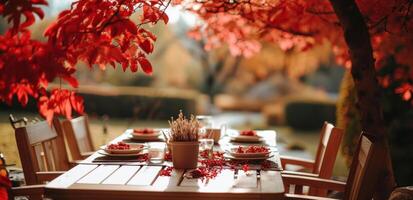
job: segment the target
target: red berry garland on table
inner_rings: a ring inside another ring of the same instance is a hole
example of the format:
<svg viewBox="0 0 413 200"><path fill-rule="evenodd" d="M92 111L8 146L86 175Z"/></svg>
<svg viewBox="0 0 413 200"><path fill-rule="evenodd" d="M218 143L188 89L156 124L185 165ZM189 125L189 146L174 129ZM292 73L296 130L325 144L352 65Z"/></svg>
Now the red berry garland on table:
<svg viewBox="0 0 413 200"><path fill-rule="evenodd" d="M171 176L172 174L173 167L168 167L164 168L163 170L161 170L159 175L162 176Z"/></svg>
<svg viewBox="0 0 413 200"><path fill-rule="evenodd" d="M236 169L238 168L246 172L250 171L249 161L226 161L224 157L224 152L213 152L211 157L209 157L209 150L205 150L200 152L200 157L204 159L199 161L201 165L200 167L194 170L190 171L190 177L195 178L199 178L203 181L215 178L222 170L224 166L228 166L232 169ZM251 146L247 147L239 147L236 152L243 153L252 153L265 152L269 152L269 148L262 146ZM167 167L161 171L159 176L171 176L172 171L174 167ZM272 167L272 162L267 160L263 160L265 161L260 162L262 169L268 169ZM167 153L165 155L165 161L171 155Z"/></svg>

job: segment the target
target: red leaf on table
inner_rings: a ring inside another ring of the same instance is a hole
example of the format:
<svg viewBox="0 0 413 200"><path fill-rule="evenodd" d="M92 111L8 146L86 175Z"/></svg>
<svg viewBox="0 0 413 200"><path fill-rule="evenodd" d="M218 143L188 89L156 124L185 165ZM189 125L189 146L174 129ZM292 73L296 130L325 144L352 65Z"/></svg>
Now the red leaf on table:
<svg viewBox="0 0 413 200"><path fill-rule="evenodd" d="M249 165L248 164L244 164L242 167L242 169L245 173L246 172L249 170Z"/></svg>

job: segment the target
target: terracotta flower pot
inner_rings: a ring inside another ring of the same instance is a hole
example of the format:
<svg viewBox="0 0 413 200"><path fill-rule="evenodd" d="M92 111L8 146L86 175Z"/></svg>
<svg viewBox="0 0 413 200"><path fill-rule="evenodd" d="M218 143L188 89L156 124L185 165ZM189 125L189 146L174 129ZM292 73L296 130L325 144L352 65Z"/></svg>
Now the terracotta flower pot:
<svg viewBox="0 0 413 200"><path fill-rule="evenodd" d="M172 158L174 168L179 169L193 169L197 167L198 161L199 143L197 142L192 141L190 142L172 142L170 143L173 155Z"/></svg>

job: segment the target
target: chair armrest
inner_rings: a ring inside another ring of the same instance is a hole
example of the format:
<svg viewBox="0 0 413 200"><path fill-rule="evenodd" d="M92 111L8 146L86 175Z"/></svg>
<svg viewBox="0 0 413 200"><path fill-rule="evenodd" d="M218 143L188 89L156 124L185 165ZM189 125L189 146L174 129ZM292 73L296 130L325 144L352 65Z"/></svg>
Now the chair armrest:
<svg viewBox="0 0 413 200"><path fill-rule="evenodd" d="M312 160L299 158L286 156L280 156L280 158L283 169L285 169L286 165L296 165L301 166L307 169L312 170L313 170L314 166L314 161Z"/></svg>
<svg viewBox="0 0 413 200"><path fill-rule="evenodd" d="M331 190L343 192L345 189L346 183L338 181L332 180L313 177L311 177L292 175L282 174L282 178L285 185L296 185L313 187L321 189Z"/></svg>
<svg viewBox="0 0 413 200"><path fill-rule="evenodd" d="M28 186L24 186L16 187L12 187L10 191L11 191L11 193L12 197L17 196L31 196L29 197L36 196L41 197L44 193L44 189L45 185L32 185Z"/></svg>
<svg viewBox="0 0 413 200"><path fill-rule="evenodd" d="M314 196L305 195L293 194L285 194L285 199L298 200L337 200L335 199L322 197Z"/></svg>
<svg viewBox="0 0 413 200"><path fill-rule="evenodd" d="M319 174L310 173L306 172L288 171L282 171L281 173L285 175L293 175L300 176L313 177L318 178L319 176Z"/></svg>
<svg viewBox="0 0 413 200"><path fill-rule="evenodd" d="M85 159L89 157L90 156L96 152L84 152L82 153L81 154L82 158Z"/></svg>
<svg viewBox="0 0 413 200"><path fill-rule="evenodd" d="M66 172L64 171L51 171L49 172L36 172L37 178L40 182L46 182L51 181L64 173Z"/></svg>

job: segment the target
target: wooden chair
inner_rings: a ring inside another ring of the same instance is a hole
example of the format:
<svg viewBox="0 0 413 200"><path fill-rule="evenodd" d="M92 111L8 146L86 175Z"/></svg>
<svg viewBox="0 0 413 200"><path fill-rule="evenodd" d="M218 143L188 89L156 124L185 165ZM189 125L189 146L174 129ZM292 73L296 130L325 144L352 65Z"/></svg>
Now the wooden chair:
<svg viewBox="0 0 413 200"><path fill-rule="evenodd" d="M317 188L321 188L327 190L344 192L344 199L349 200L367 199L372 199L374 193L376 189L379 179L379 173L381 169L380 164L376 161L380 160L375 157L380 149L377 147L377 143L366 135L362 134L360 138L356 152L354 155L347 183L326 179L311 177L283 174L283 180L287 192L290 191L290 187L294 184L294 193L296 193L297 189L307 186ZM331 199L329 198L325 198L300 194L284 194L289 199Z"/></svg>
<svg viewBox="0 0 413 200"><path fill-rule="evenodd" d="M288 171L282 172L285 174L297 175L314 177L323 178L331 178L335 162L340 145L343 134L342 130L338 128L335 128L332 124L325 122L322 128L320 140L317 151L316 156L314 161L307 160L282 156L281 161L284 169L287 164L299 165L311 171L311 173L296 172ZM315 188L310 188L309 193L312 195L323 196L327 195L327 191Z"/></svg>
<svg viewBox="0 0 413 200"><path fill-rule="evenodd" d="M51 126L47 121L40 122L28 125L25 127L20 127L15 129L15 135L26 183L28 185L41 184L47 181L49 181L64 173L63 171L68 170L70 165L68 159L65 147L61 128L59 120L55 118Z"/></svg>
<svg viewBox="0 0 413 200"><path fill-rule="evenodd" d="M312 176L317 176L323 178L331 178L332 172L341 141L343 135L343 131L339 128L335 128L332 124L325 122L322 128L320 140L315 158L315 160L310 160L297 158L293 157L281 156L281 163L284 169L286 168L286 165L297 165L302 167L310 171L314 175Z"/></svg>
<svg viewBox="0 0 413 200"><path fill-rule="evenodd" d="M71 120L66 120L62 122L63 132L73 160L82 160L91 155L94 151L93 143L92 142L90 130L87 116L81 116Z"/></svg>

